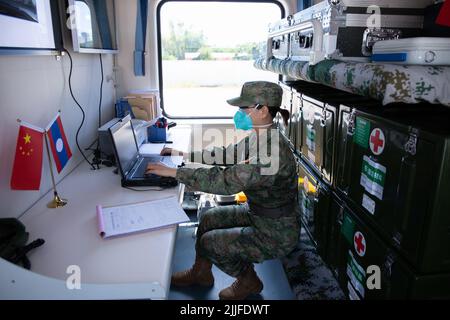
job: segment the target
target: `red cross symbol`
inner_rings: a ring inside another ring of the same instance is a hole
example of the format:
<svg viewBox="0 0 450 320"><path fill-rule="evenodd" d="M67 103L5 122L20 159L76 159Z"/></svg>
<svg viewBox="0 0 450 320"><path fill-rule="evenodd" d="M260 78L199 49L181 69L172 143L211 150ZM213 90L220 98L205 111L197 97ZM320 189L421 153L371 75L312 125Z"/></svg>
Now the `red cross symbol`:
<svg viewBox="0 0 450 320"><path fill-rule="evenodd" d="M355 233L354 238L354 243L355 249L359 256L364 256L366 251L366 242L364 236L361 232L360 233L359 231Z"/></svg>
<svg viewBox="0 0 450 320"><path fill-rule="evenodd" d="M377 128L371 132L370 139L370 148L372 152L376 155L378 155L382 153L384 149L385 145L385 138L384 134L381 129Z"/></svg>

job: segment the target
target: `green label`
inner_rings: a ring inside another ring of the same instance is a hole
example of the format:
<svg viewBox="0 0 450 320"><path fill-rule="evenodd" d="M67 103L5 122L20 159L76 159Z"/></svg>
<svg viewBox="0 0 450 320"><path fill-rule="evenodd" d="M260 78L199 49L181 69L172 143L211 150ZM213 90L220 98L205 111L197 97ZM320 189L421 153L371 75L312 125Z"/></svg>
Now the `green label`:
<svg viewBox="0 0 450 320"><path fill-rule="evenodd" d="M365 282L365 272L363 268L357 263L351 252L349 252L348 263L348 265L353 274L356 278L361 284Z"/></svg>
<svg viewBox="0 0 450 320"><path fill-rule="evenodd" d="M350 283L351 283L356 290L360 293L363 298L365 294L364 280L365 282L365 272L363 268L358 264L353 256L353 255L350 250L349 253L347 268L347 275L349 278Z"/></svg>
<svg viewBox="0 0 450 320"><path fill-rule="evenodd" d="M385 171L377 168L367 161L365 159L363 162L362 171L368 178L370 180L375 183L379 185L384 186L385 176Z"/></svg>
<svg viewBox="0 0 450 320"><path fill-rule="evenodd" d="M356 124L355 133L353 139L354 143L355 143L366 149L369 147L370 127L370 122L366 120L359 117L356 117Z"/></svg>
<svg viewBox="0 0 450 320"><path fill-rule="evenodd" d="M353 245L353 238L355 226L355 223L348 214L345 213L344 216L342 225L341 230L341 232L345 238L349 243Z"/></svg>
<svg viewBox="0 0 450 320"><path fill-rule="evenodd" d="M316 132L312 125L307 125L306 130L306 144L309 150L313 152L315 151L315 140Z"/></svg>
<svg viewBox="0 0 450 320"><path fill-rule="evenodd" d="M314 217L314 203L302 189L302 194L301 209L304 217L306 221L310 222L313 221Z"/></svg>
<svg viewBox="0 0 450 320"><path fill-rule="evenodd" d="M363 160L361 178L360 183L364 188L367 192L373 195L382 201L385 180L386 174L386 168L380 164L373 161L368 157L364 155Z"/></svg>
<svg viewBox="0 0 450 320"><path fill-rule="evenodd" d="M308 220L310 219L312 206L311 202L306 193L302 190L301 192L302 196L301 203L301 209L305 218Z"/></svg>

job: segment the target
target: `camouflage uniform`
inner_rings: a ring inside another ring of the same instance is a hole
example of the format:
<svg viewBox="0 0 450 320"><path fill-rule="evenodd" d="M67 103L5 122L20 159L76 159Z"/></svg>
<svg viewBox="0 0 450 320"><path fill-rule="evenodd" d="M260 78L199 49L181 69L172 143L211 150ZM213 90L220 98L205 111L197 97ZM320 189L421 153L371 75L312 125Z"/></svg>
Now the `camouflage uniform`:
<svg viewBox="0 0 450 320"><path fill-rule="evenodd" d="M255 132L235 145L191 154L191 159L199 158L203 162L214 155L223 153L223 159L216 160L215 165L227 165L233 160L236 164L231 166L193 169L187 168L181 168L177 170L177 179L191 188L208 193L227 195L244 191L252 209L254 205L266 208L279 208L290 204L292 207L289 213L277 218L262 216L257 212L252 212L247 205L226 206L213 208L200 215L196 246L197 253L201 256L208 259L226 273L235 277L248 268L251 263L284 256L293 250L298 242L300 228L298 220L299 210L297 199L297 181L296 164L292 152L286 142L276 130L276 134L279 142L272 146L272 138L271 134L258 136ZM262 174L262 169L266 168L272 164L271 156L275 151L277 147L279 166L276 174L268 175ZM266 154L251 155L247 153L257 143L260 138L259 146L266 144L267 148ZM238 150L244 150L240 156ZM242 158L247 161L241 162ZM270 129L275 130L274 126Z"/></svg>

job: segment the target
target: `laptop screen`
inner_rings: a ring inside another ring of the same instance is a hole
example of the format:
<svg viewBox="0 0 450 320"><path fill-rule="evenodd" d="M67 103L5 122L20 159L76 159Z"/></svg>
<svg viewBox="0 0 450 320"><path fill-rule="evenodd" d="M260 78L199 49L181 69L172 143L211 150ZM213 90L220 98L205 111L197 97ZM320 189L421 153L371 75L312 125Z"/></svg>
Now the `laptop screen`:
<svg viewBox="0 0 450 320"><path fill-rule="evenodd" d="M126 121L121 125L119 129L113 131L112 134L114 143L116 148L119 165L122 171L122 174L125 176L132 167L135 161L139 154L132 126L130 121Z"/></svg>

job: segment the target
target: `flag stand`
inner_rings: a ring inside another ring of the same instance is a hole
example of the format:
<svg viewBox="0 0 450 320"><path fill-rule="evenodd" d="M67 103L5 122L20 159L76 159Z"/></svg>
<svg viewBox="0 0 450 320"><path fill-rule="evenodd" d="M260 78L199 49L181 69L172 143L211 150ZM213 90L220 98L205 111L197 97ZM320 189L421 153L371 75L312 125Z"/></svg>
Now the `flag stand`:
<svg viewBox="0 0 450 320"><path fill-rule="evenodd" d="M53 168L51 160L51 157L49 149L47 133L45 136L46 147L49 163L50 170L52 181L54 193L54 197L52 201L47 204L48 209L49 208L57 208L62 207L66 205L68 201L65 199L60 198L56 189L56 185L54 177Z"/></svg>

